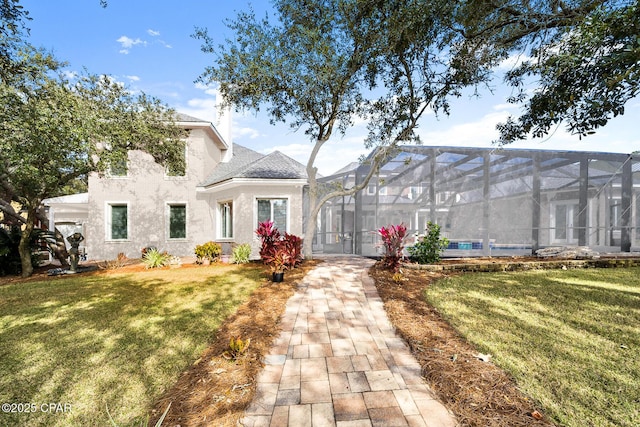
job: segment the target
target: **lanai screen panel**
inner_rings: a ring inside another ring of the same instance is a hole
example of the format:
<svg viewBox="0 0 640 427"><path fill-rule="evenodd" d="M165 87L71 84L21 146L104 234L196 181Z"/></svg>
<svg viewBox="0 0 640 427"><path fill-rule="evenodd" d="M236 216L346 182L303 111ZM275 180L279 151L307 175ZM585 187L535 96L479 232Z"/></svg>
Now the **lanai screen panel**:
<svg viewBox="0 0 640 427"><path fill-rule="evenodd" d="M353 252L365 255L381 255L380 242L376 232L381 226L404 223L412 236L423 233L429 221L439 224L443 235L451 241L444 256L505 255L530 254L541 247L573 245L589 246L602 251L628 250L639 242L640 210L633 184L638 167L629 155L539 150L406 146L399 148L377 172L364 190L355 195L330 201L321 213L318 241L329 242L321 250L328 252ZM338 181L347 188L361 182L369 170L367 165L361 165L325 179L334 183Z"/></svg>

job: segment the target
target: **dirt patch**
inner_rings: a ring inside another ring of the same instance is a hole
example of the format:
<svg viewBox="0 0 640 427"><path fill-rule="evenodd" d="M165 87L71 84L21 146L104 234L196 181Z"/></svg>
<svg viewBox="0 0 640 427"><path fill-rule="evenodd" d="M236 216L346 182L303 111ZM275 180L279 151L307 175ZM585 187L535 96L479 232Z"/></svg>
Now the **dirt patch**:
<svg viewBox="0 0 640 427"><path fill-rule="evenodd" d="M484 362L475 356L479 353L468 343L441 317L437 311L423 300L422 291L434 281L443 277L444 273L409 270L404 270L405 281L398 283L392 279L393 274L374 265L368 273L373 277L389 318L399 333L408 343L414 355L422 367L423 376L442 402L454 413L461 425L482 427L493 426L549 426L553 424L546 420L535 419L543 415L530 398L522 394L508 375L490 362Z"/></svg>

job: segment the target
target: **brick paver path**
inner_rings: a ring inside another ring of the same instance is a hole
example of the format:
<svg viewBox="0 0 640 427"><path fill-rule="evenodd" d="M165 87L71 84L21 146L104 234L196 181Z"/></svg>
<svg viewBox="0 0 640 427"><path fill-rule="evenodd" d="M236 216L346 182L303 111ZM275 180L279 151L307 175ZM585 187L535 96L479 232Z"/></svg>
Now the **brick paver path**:
<svg viewBox="0 0 640 427"><path fill-rule="evenodd" d="M375 426L414 426L443 427L456 425L456 420L436 398L420 376L420 366L411 354L406 343L396 335L383 308L383 304L367 271L373 262L365 258L351 257L327 257L326 261L308 273L298 291L288 302L282 321L282 331L264 361L265 366L258 378L256 395L241 421L244 426L334 426L338 427Z"/></svg>

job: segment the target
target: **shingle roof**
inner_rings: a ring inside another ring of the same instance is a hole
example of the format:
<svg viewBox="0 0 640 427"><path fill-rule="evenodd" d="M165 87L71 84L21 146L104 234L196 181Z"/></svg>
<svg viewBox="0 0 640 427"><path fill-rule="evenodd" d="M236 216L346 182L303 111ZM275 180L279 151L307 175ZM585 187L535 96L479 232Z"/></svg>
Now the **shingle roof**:
<svg viewBox="0 0 640 427"><path fill-rule="evenodd" d="M233 158L227 163L222 163L218 164L212 173L199 185L203 187L207 187L235 178L268 179L307 179L306 169L304 165L278 151L276 151L268 155L264 155L238 144L234 144L233 149Z"/></svg>
<svg viewBox="0 0 640 427"><path fill-rule="evenodd" d="M178 122L209 122L206 120L200 119L183 113L177 112L176 112L175 116L175 120Z"/></svg>

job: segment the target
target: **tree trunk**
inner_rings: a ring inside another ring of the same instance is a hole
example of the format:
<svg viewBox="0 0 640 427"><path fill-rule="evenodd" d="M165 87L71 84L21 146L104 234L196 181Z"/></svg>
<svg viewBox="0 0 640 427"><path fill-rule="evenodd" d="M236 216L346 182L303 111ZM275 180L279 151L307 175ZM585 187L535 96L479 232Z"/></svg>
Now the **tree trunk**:
<svg viewBox="0 0 640 427"><path fill-rule="evenodd" d="M304 233L303 248L303 254L305 259L313 259L313 238L314 238L317 226L317 218L320 208L317 204L317 200L310 201L310 213L305 229ZM309 196L311 199L311 190Z"/></svg>
<svg viewBox="0 0 640 427"><path fill-rule="evenodd" d="M22 277L26 278L32 275L33 271L33 267L31 257L32 253L31 252L30 237L33 231L35 222L35 210L31 207L28 209L27 220L23 229L18 248L21 260L22 272Z"/></svg>

